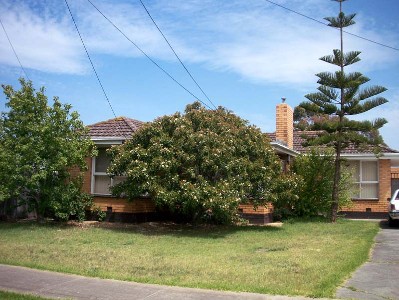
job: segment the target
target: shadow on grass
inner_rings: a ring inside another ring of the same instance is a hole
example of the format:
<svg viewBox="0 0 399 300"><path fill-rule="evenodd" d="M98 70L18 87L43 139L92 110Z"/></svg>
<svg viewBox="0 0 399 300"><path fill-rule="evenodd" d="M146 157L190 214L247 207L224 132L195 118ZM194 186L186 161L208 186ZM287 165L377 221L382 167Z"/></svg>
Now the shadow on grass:
<svg viewBox="0 0 399 300"><path fill-rule="evenodd" d="M290 224L299 223L303 224L304 223L330 223L329 219L326 218L322 216L319 216L315 217L294 217L284 220L284 223Z"/></svg>
<svg viewBox="0 0 399 300"><path fill-rule="evenodd" d="M280 226L258 226L250 225L246 226L224 225L211 225L207 224L197 225L185 224L170 222L157 222L135 223L101 222L76 222L72 221L68 222L61 222L49 221L42 223L38 223L34 221L4 222L0 222L0 231L15 228L27 229L38 228L50 228L60 230L67 230L75 228L85 230L94 229L98 229L121 233L134 233L146 236L162 236L187 237L209 239L217 239L226 237L235 234L244 232L259 234L266 234L272 232L284 231L286 227L294 224L321 223L329 223L328 219L321 217L313 217L309 218L294 218L284 221L284 225ZM338 219L339 223L349 221L345 219ZM380 225L384 226L388 227L388 225Z"/></svg>
<svg viewBox="0 0 399 300"><path fill-rule="evenodd" d="M169 221L163 221L138 223L104 222L89 221L83 222L72 221L66 222L58 222L49 220L45 222L39 223L33 220L24 220L15 222L0 222L0 231L9 228L38 228L43 227L54 228L63 230L64 229L80 228L83 230L87 230L91 228L107 230L117 232L127 233L131 232L149 236L158 236L162 235L198 237L201 238L222 238L229 235L242 232L261 233L284 231L286 227L296 224L300 225L307 224L327 224L331 222L325 217L300 217L288 219L284 221L283 225L279 226L235 225L214 225L206 224L194 225L186 223L177 223ZM381 228L389 228L387 221L383 221L379 224ZM350 222L350 220L343 218L339 218L336 223L341 223Z"/></svg>
<svg viewBox="0 0 399 300"><path fill-rule="evenodd" d="M230 235L242 232L249 232L259 234L284 230L284 227L264 226L252 226L216 225L209 225L207 224L201 225L179 224L171 222L158 222L136 223L85 222L81 223L75 222L59 223L61 222L48 221L44 223L38 223L35 221L22 221L18 222L0 222L0 231L10 229L14 229L18 228L22 229L45 228L61 230L66 230L75 228L84 230L95 229L99 229L122 233L136 233L148 236L156 236L167 235L177 237L191 237L209 239L216 239L223 238Z"/></svg>
<svg viewBox="0 0 399 300"><path fill-rule="evenodd" d="M131 232L137 233L148 236L154 236L167 235L177 237L191 237L207 239L216 239L223 238L230 235L242 232L260 233L259 234L284 230L280 227L262 226L255 226L211 225L197 225L168 223L150 222L151 223L133 224L126 224L122 223L116 224L115 223L109 224L101 224L97 227L107 230L126 233Z"/></svg>

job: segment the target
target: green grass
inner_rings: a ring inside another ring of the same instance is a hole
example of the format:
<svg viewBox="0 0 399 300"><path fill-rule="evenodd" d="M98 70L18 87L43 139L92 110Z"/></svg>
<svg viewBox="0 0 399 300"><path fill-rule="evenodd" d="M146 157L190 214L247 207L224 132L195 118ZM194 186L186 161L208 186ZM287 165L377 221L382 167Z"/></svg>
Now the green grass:
<svg viewBox="0 0 399 300"><path fill-rule="evenodd" d="M195 228L187 226L130 226L126 228L82 228L74 226L0 223L0 263L71 273L89 276L168 285L273 294L298 295L317 297L334 297L336 288L359 266L367 260L374 237L379 230L378 223L342 220L335 224L320 222L295 222L284 224L282 228L259 227L207 227Z"/></svg>
<svg viewBox="0 0 399 300"><path fill-rule="evenodd" d="M5 300L45 300L50 298L45 298L31 295L15 293L14 292L10 292L0 291L0 299Z"/></svg>

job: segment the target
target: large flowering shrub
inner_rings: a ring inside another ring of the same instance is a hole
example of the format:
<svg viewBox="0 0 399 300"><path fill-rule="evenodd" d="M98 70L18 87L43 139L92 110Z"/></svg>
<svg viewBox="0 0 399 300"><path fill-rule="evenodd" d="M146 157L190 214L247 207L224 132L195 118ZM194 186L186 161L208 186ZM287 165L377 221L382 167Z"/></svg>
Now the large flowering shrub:
<svg viewBox="0 0 399 300"><path fill-rule="evenodd" d="M113 187L113 194L124 195L131 199L141 195L150 195L159 207L167 208L173 212L184 216L192 221L215 221L219 223L228 223L234 220L240 203L252 202L255 207L277 201L282 192L287 193L287 181L281 179L281 165L271 146L267 137L257 128L222 107L209 111L196 102L187 106L184 114L179 113L169 116L165 116L145 125L126 143L111 149L112 162L108 172L113 175L126 176L126 180ZM290 181L290 188L294 184Z"/></svg>

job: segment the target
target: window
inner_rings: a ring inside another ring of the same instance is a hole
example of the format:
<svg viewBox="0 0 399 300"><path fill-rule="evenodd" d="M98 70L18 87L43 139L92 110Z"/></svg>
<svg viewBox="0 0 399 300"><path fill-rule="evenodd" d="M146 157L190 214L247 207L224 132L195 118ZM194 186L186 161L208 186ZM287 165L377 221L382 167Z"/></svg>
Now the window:
<svg viewBox="0 0 399 300"><path fill-rule="evenodd" d="M378 161L349 161L349 166L351 171L354 184L353 194L352 197L356 199L378 199Z"/></svg>
<svg viewBox="0 0 399 300"><path fill-rule="evenodd" d="M101 195L111 195L110 188L114 185L123 181L126 178L121 176L116 176L112 178L106 173L108 167L110 163L110 158L106 152L107 148L98 148L98 156L93 158L92 165L92 180L91 193Z"/></svg>

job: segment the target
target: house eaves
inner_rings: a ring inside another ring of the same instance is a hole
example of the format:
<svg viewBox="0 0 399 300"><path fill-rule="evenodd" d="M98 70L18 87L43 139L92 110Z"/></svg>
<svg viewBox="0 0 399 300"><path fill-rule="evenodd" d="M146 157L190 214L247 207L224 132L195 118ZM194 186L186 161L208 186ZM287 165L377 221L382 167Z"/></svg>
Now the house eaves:
<svg viewBox="0 0 399 300"><path fill-rule="evenodd" d="M277 153L286 154L294 157L300 155L300 152L296 151L292 149L287 146L275 141L274 141L270 143L273 148Z"/></svg>
<svg viewBox="0 0 399 300"><path fill-rule="evenodd" d="M373 153L343 153L342 152L341 157L345 158L349 160L370 160L385 159L389 159L398 160L399 158L399 153L381 153L381 154L377 156Z"/></svg>
<svg viewBox="0 0 399 300"><path fill-rule="evenodd" d="M119 137L111 136L109 137L105 136L95 137L97 136L92 136L91 139L96 145L110 145L121 144L127 139L124 137Z"/></svg>

